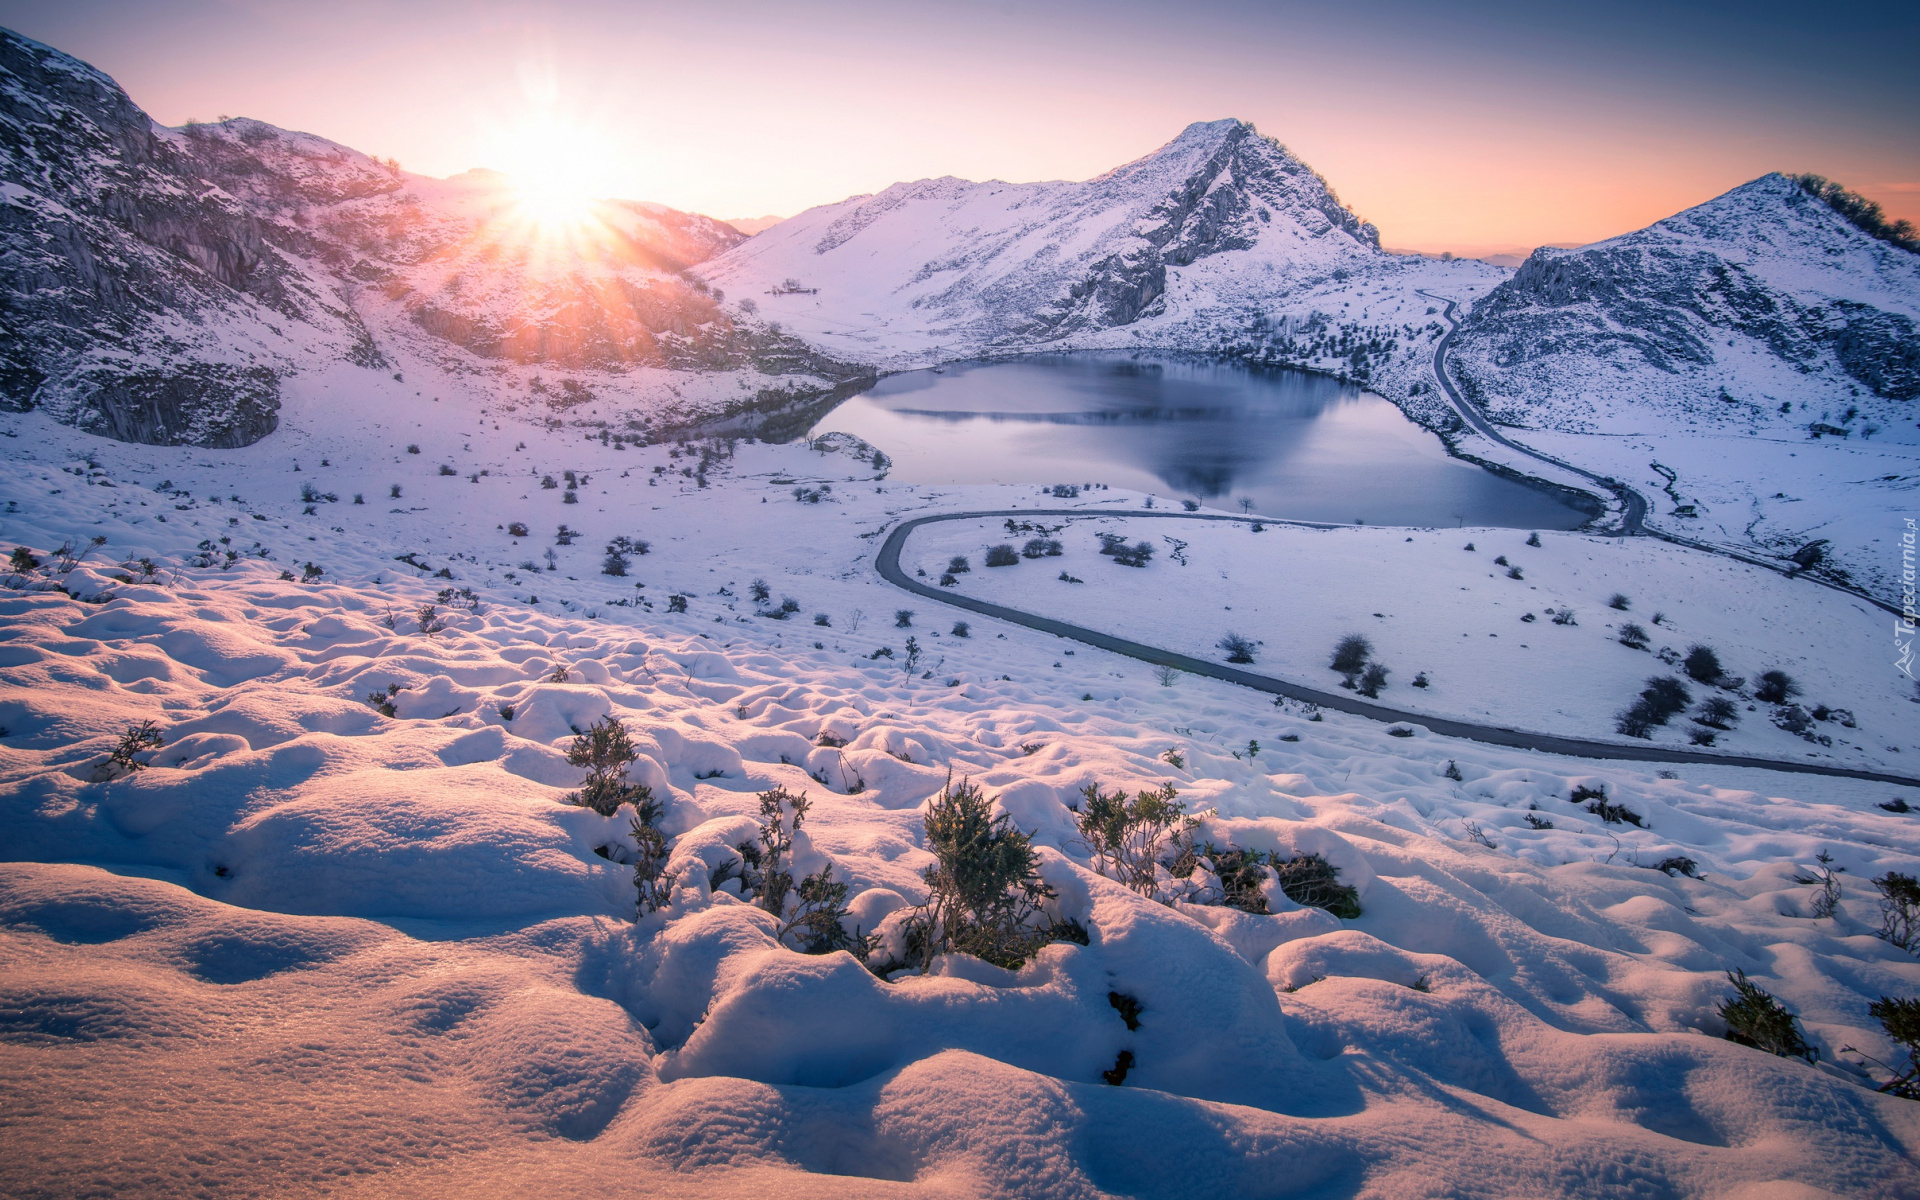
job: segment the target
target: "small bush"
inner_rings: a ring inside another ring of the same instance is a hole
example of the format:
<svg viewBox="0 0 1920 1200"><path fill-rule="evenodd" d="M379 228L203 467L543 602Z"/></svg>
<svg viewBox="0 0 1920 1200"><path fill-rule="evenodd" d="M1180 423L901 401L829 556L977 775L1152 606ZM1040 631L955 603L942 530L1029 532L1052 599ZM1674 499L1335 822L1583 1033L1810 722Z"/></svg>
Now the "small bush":
<svg viewBox="0 0 1920 1200"><path fill-rule="evenodd" d="M1020 560L1018 552L1009 544L1001 544L989 548L985 556L985 565L990 568L1017 565Z"/></svg>
<svg viewBox="0 0 1920 1200"><path fill-rule="evenodd" d="M1022 558L1035 559L1047 556L1060 556L1063 551L1062 545L1058 540L1036 537L1026 542L1021 551Z"/></svg>
<svg viewBox="0 0 1920 1200"><path fill-rule="evenodd" d="M1542 544L1539 536L1537 532L1531 532L1525 544L1530 547L1538 548Z"/></svg>
<svg viewBox="0 0 1920 1200"><path fill-rule="evenodd" d="M1640 814L1622 804L1611 802L1603 798L1590 802L1586 807L1586 811L1601 818L1605 824L1628 824L1638 827L1645 828L1644 821Z"/></svg>
<svg viewBox="0 0 1920 1200"><path fill-rule="evenodd" d="M756 578L749 584L749 595L753 602L762 604L767 602L771 595L769 584L764 579Z"/></svg>
<svg viewBox="0 0 1920 1200"><path fill-rule="evenodd" d="M1337 644L1329 668L1345 676L1343 686L1352 688L1357 677L1365 670L1372 651L1371 643L1363 636L1356 633L1344 636Z"/></svg>
<svg viewBox="0 0 1920 1200"><path fill-rule="evenodd" d="M1510 566L1506 574L1509 579L1516 580L1524 580L1524 575L1522 570L1518 565Z"/></svg>
<svg viewBox="0 0 1920 1200"><path fill-rule="evenodd" d="M1076 816L1080 839L1090 853L1095 872L1145 896L1160 898L1160 872L1167 868L1180 875L1191 873L1191 863L1183 873L1172 860L1192 857L1190 837L1202 818L1187 813L1171 781L1154 790L1141 790L1131 800L1122 788L1106 794L1097 783L1085 785Z"/></svg>
<svg viewBox="0 0 1920 1200"><path fill-rule="evenodd" d="M951 556L947 569L947 573L956 575L970 572L970 562L965 556Z"/></svg>
<svg viewBox="0 0 1920 1200"><path fill-rule="evenodd" d="M410 455L418 455L422 452L417 444L408 444L406 447L406 453Z"/></svg>
<svg viewBox="0 0 1920 1200"><path fill-rule="evenodd" d="M1317 853L1292 858L1273 864L1282 890L1291 901L1304 906L1321 908L1342 919L1353 920L1362 915L1357 889L1338 883L1338 869Z"/></svg>
<svg viewBox="0 0 1920 1200"><path fill-rule="evenodd" d="M1869 1005L1869 1014L1880 1022L1887 1036L1907 1053L1908 1063L1898 1070L1887 1064L1880 1064L1894 1076L1876 1089L1880 1092L1911 1100L1920 1100L1920 1000L1883 997Z"/></svg>
<svg viewBox="0 0 1920 1200"><path fill-rule="evenodd" d="M1123 546L1115 550L1111 556L1116 563L1129 567L1144 568L1152 558L1155 552L1151 544L1143 540L1131 546Z"/></svg>
<svg viewBox="0 0 1920 1200"><path fill-rule="evenodd" d="M1690 647L1683 661L1683 668L1688 677L1699 683L1711 685L1717 682L1724 673L1716 652L1704 645L1696 644Z"/></svg>
<svg viewBox="0 0 1920 1200"><path fill-rule="evenodd" d="M628 558L609 547L603 559L602 568L602 573L609 576L622 577L626 576L630 562Z"/></svg>
<svg viewBox="0 0 1920 1200"><path fill-rule="evenodd" d="M1225 653L1227 662L1238 664L1250 664L1254 662L1255 644L1243 636L1229 631L1216 644L1218 649Z"/></svg>
<svg viewBox="0 0 1920 1200"><path fill-rule="evenodd" d="M1582 784L1574 787L1570 792L1569 802L1576 805L1589 800L1604 800L1607 794L1604 786L1597 788Z"/></svg>
<svg viewBox="0 0 1920 1200"><path fill-rule="evenodd" d="M1509 561L1503 554L1494 558L1495 565L1502 566L1510 566Z"/></svg>
<svg viewBox="0 0 1920 1200"><path fill-rule="evenodd" d="M681 594L671 594L668 599L668 613L687 613L688 597Z"/></svg>
<svg viewBox="0 0 1920 1200"><path fill-rule="evenodd" d="M593 724L587 731L576 736L567 753L569 765L587 768L588 776L581 790L566 795L565 803L588 807L603 816L613 816L621 804L632 803L638 809L652 801L650 786L625 783L626 770L638 757L625 726L615 717L608 715Z"/></svg>
<svg viewBox="0 0 1920 1200"><path fill-rule="evenodd" d="M23 574L37 568L41 565L41 560L37 557L27 548L23 546L16 546L10 554L9 563L10 569L15 573Z"/></svg>
<svg viewBox="0 0 1920 1200"><path fill-rule="evenodd" d="M540 487L544 490L553 490L558 488L558 483L552 475L543 475L540 481Z"/></svg>
<svg viewBox="0 0 1920 1200"><path fill-rule="evenodd" d="M1738 1044L1762 1050L1778 1056L1800 1058L1811 1064L1818 1060L1818 1051L1806 1042L1797 1028L1795 1016L1769 993L1747 980L1743 969L1727 972L1727 977L1736 994L1722 1001L1716 1010L1728 1026L1726 1038Z"/></svg>
<svg viewBox="0 0 1920 1200"><path fill-rule="evenodd" d="M1613 609L1621 611L1626 611L1630 609L1630 600L1625 594L1616 592L1609 597L1608 606Z"/></svg>
<svg viewBox="0 0 1920 1200"><path fill-rule="evenodd" d="M965 621L956 621L950 631L952 636L962 638L966 638L970 637L970 625Z"/></svg>
<svg viewBox="0 0 1920 1200"><path fill-rule="evenodd" d="M144 720L137 726L129 726L107 758L109 763L130 773L145 769L147 765L135 756L146 751L162 748L164 744L152 720Z"/></svg>
<svg viewBox="0 0 1920 1200"><path fill-rule="evenodd" d="M530 535L529 527L523 522L515 521L508 524L506 530L510 537L517 538L523 538Z"/></svg>
<svg viewBox="0 0 1920 1200"><path fill-rule="evenodd" d="M1617 638L1619 643L1629 648L1640 650L1648 649L1650 641L1647 631L1641 626L1635 623L1627 622L1620 627Z"/></svg>
<svg viewBox="0 0 1920 1200"><path fill-rule="evenodd" d="M458 472L451 465L443 464L438 467L438 473L440 476L447 477L457 476Z"/></svg>
<svg viewBox="0 0 1920 1200"><path fill-rule="evenodd" d="M779 922L775 937L783 944L812 955L847 950L864 962L871 943L846 931L848 884L833 880L833 864L830 859L814 874L796 879L790 869L794 841L810 806L805 793L796 796L778 786L759 795L760 821L758 841L738 844L743 891Z"/></svg>
<svg viewBox="0 0 1920 1200"><path fill-rule="evenodd" d="M831 619L828 613L822 612L814 615L813 622L816 627L831 627Z"/></svg>
<svg viewBox="0 0 1920 1200"><path fill-rule="evenodd" d="M1733 701L1723 696L1711 696L1701 701L1696 708L1692 719L1697 723L1714 729L1727 730L1738 721L1739 708Z"/></svg>
<svg viewBox="0 0 1920 1200"><path fill-rule="evenodd" d="M1380 690L1384 687L1390 671L1380 663L1374 662L1367 666L1356 688L1361 695L1371 698L1378 698Z"/></svg>
<svg viewBox="0 0 1920 1200"><path fill-rule="evenodd" d="M1431 687L1431 682L1426 672L1423 671L1416 674L1416 676L1411 682L1411 686L1418 688L1425 689Z"/></svg>
<svg viewBox="0 0 1920 1200"><path fill-rule="evenodd" d="M1573 610L1569 608L1562 608L1553 615L1552 621L1556 626L1577 626L1576 616Z"/></svg>
<svg viewBox="0 0 1920 1200"><path fill-rule="evenodd" d="M912 626L912 619L915 611L902 609L894 612L896 628L907 628Z"/></svg>
<svg viewBox="0 0 1920 1200"><path fill-rule="evenodd" d="M1786 673L1778 669L1769 669L1758 676L1755 689L1755 697L1762 702L1772 704L1785 704L1794 697L1801 694L1801 687Z"/></svg>
<svg viewBox="0 0 1920 1200"><path fill-rule="evenodd" d="M1920 878L1897 872L1889 872L1872 881L1881 894L1880 904L1882 920L1877 936L1909 953L1920 949Z"/></svg>
<svg viewBox="0 0 1920 1200"><path fill-rule="evenodd" d="M392 719L398 716L394 700L398 692L405 689L397 683L391 683L386 689L372 691L366 697L366 703L384 716Z"/></svg>
<svg viewBox="0 0 1920 1200"><path fill-rule="evenodd" d="M1084 941L1085 933L1047 920L1042 905L1056 893L1038 877L1039 859L1029 835L1014 828L1006 812L994 817L992 801L968 779L956 785L951 782L931 802L924 819L925 845L938 861L922 874L929 892L926 901L914 910L907 923L907 958L898 966L918 966L922 974L944 953L966 953L1009 969L1017 969L1041 947L1055 940Z"/></svg>

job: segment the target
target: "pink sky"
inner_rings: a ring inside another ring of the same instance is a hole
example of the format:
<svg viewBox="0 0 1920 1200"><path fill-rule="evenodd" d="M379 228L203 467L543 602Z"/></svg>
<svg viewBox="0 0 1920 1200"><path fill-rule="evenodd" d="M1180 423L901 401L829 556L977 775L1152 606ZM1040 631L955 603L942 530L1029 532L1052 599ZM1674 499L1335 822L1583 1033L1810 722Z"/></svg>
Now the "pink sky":
<svg viewBox="0 0 1920 1200"><path fill-rule="evenodd" d="M60 7L0 0L0 22L86 58L119 79L136 101L165 123L243 114L324 136L428 174L549 162L555 147L599 191L727 217L783 214L932 174L1019 180L1088 177L1155 149L1192 120L1239 116L1294 148L1397 248L1466 250L1587 242L1642 226L1773 169L1825 173L1881 202L1892 215L1920 219L1920 149L1902 115L1913 87L1834 46L1736 38L1688 41L1663 25L1641 41L1605 41L1609 30L1377 5L1335 10L1240 3L985 5L660 5L609 0L563 5L337 3L295 6L253 0L79 1ZM1787 49L1802 54L1817 87L1763 68Z"/></svg>

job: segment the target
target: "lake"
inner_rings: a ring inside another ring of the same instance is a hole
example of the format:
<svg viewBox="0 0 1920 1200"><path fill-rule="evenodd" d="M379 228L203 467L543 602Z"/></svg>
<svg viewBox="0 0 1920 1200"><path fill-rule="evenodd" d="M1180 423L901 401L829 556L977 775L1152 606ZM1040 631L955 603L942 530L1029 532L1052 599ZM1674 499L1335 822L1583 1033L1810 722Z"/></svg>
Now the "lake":
<svg viewBox="0 0 1920 1200"><path fill-rule="evenodd" d="M1448 456L1440 440L1383 398L1322 375L1202 359L1080 353L1032 356L1009 362L958 365L891 376L825 415L809 433L844 432L864 438L894 459L889 479L907 483L1101 484L1237 509L1245 499L1259 515L1344 523L1571 529L1587 517L1549 494Z"/></svg>

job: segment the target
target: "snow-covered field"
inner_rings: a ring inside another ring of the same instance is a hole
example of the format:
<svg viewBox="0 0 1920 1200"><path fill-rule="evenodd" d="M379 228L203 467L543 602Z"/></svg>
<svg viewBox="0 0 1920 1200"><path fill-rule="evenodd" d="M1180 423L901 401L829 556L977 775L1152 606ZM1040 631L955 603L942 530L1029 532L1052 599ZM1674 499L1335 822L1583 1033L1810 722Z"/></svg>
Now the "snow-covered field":
<svg viewBox="0 0 1920 1200"><path fill-rule="evenodd" d="M1231 630L1260 643L1254 669L1326 691L1341 681L1328 665L1336 641L1351 632L1371 640L1375 659L1392 669L1380 702L1432 715L1586 738L1613 738L1615 713L1629 705L1651 675L1681 676L1698 701L1718 694L1742 709L1734 729L1717 732L1683 718L1653 732L1656 744L1688 747L1690 730L1714 736L1714 748L1734 753L1862 767L1920 777L1913 686L1887 651L1887 618L1863 600L1745 564L1642 539L1496 529L1337 528L1168 520L1137 511L1123 516L1040 520L1063 553L986 568L986 550L1002 543L1019 549L1037 535L988 519L934 523L915 531L901 562L939 581L953 556L967 557L971 570L953 577L959 593L1217 661L1216 641ZM1803 708L1846 709L1854 728L1827 721L1808 731L1831 739L1826 747L1776 727L1751 694L1761 672L1784 669L1804 688ZM1685 679L1680 660L1695 645L1709 646L1742 687L1713 687ZM1133 569L1099 553L1102 533L1149 543L1157 553L1144 567ZM1648 635L1645 649L1630 649L1618 640L1628 623ZM1626 610L1609 607L1615 594L1626 597Z"/></svg>
<svg viewBox="0 0 1920 1200"><path fill-rule="evenodd" d="M1010 1196L1375 1195L1909 1195L1919 1186L1920 1107L1871 1092L1844 1046L1898 1061L1867 1004L1920 992L1920 962L1880 939L1872 875L1920 869L1920 834L1881 785L1714 767L1669 772L1494 749L1285 705L1031 632L942 610L880 582L870 566L883 529L903 514L1059 504L1023 488L916 489L877 480L856 447L619 447L350 367L293 380L278 434L242 451L170 450L97 441L33 414L0 414L0 538L38 553L105 537L71 572L18 575L0 599L1 1066L7 1195L576 1193ZM1130 632L1209 640L1281 570L1301 601L1295 623L1271 600L1262 662L1332 679L1317 661L1351 614L1310 612L1307 598L1343 582L1388 617L1354 617L1395 669L1390 698L1425 667L1435 707L1579 723L1619 691L1599 663L1653 661L1605 641L1607 589L1672 615L1674 644L1705 632L1740 673L1767 649L1800 656L1813 699L1853 704L1872 747L1902 743L1898 712L1851 656L1852 609L1812 585L1732 578L1680 550L1498 532L1298 531L1187 536L1190 567L1118 568L1084 548L967 582L1042 596L1060 562L1087 579L1074 615L1138 588ZM881 981L844 953L809 957L776 944L769 914L709 886L709 869L752 832L758 792L779 785L812 797L797 866L834 863L864 930L924 893L922 808L953 773L977 781L1040 847L1054 917L1084 924L1088 945L1053 944L1018 973L950 956L929 975ZM1360 895L1352 921L1274 897L1272 915L1157 903L1091 873L1068 806L1090 782L1133 790L1172 782L1211 839L1328 858ZM681 872L671 907L636 924L627 822L561 803L583 774L563 757L576 729L611 713L631 729ZM1799 1013L1819 1067L1731 1044L1715 1012L1737 967ZM1365 590L1363 563L1396 554L1472 589L1483 605ZM1527 660L1553 637L1602 684L1553 710ZM143 719L164 737L147 770L100 782L105 752ZM1838 913L1817 919L1803 876L1823 851L1846 870ZM1706 611L1736 582L1781 608L1764 630ZM470 589L480 604L428 635L416 615L442 589ZM1645 824L1604 824L1569 795L1598 786ZM614 536L650 542L621 578L598 573ZM1579 626L1520 625L1521 609L1572 603ZM1415 636L1449 622L1474 635L1476 656ZM1527 568L1524 582L1485 578L1498 552ZM1769 750L1755 713L1733 737ZM1291 552L1226 562L1236 543ZM392 719L366 701L395 684ZM1700 879L1654 869L1687 857ZM1134 1030L1109 994L1139 1003Z"/></svg>

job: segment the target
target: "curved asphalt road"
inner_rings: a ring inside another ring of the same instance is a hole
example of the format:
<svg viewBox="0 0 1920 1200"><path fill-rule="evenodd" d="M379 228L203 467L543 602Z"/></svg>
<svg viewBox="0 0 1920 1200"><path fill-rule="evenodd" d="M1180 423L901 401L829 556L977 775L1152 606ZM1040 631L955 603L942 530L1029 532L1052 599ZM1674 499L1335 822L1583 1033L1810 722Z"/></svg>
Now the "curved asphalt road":
<svg viewBox="0 0 1920 1200"><path fill-rule="evenodd" d="M934 514L910 519L892 529L876 556L876 568L885 580L907 591L941 603L1066 638L1121 655L1379 721L1416 724L1438 734L1490 744L1582 758L1727 766L1857 779L1920 788L1920 780L1879 772L1791 761L1602 742L1445 719L1391 708L1339 693L1326 692L1222 664L1183 655L920 583L901 569L898 559L910 534L921 526L942 521L1042 517L1121 517L1128 520L1159 519L1307 525L1312 523L1212 514L1083 509L1018 509Z"/></svg>

